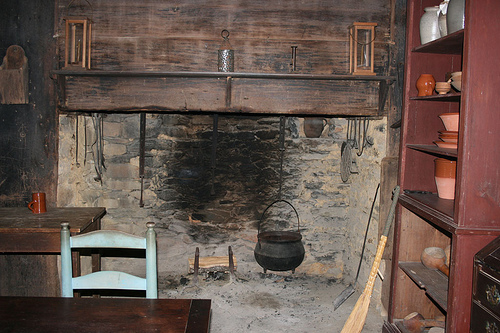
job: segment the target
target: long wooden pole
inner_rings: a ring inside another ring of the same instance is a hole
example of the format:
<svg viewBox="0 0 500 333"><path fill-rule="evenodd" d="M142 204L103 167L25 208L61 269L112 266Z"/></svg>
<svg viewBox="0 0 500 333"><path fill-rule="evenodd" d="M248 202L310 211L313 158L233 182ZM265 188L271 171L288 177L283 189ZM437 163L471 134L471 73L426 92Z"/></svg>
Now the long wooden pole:
<svg viewBox="0 0 500 333"><path fill-rule="evenodd" d="M399 196L400 189L397 185L393 191L393 199L382 236L381 237L378 245L376 254L366 286L355 305L342 330L341 333L359 333L363 328L366 318L375 281L387 240L387 237L394 217L395 209Z"/></svg>

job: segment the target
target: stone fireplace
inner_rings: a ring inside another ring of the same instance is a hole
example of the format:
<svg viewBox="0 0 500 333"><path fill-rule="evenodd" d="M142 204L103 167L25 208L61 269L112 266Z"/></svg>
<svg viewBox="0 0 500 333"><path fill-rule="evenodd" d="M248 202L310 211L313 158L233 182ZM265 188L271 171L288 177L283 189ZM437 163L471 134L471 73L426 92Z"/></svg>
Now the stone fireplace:
<svg viewBox="0 0 500 333"><path fill-rule="evenodd" d="M147 114L146 121L144 207L138 207L142 189L139 177L139 114L103 114L102 132L104 165L101 181L96 180L96 136L92 115L60 115L60 129L58 206L106 206L107 213L103 219L103 228L116 229L139 234L145 231L145 222L156 221L160 279L178 279L188 273L188 258L194 256L195 248L200 247L200 256L225 256L229 245L233 249L239 273L262 272L262 268L255 262L253 251L257 238L257 227L262 213L278 196L280 177L279 128L280 118L275 116L219 115L215 165L212 161L213 141L213 115ZM286 117L285 130L285 149L283 163L282 197L295 207L300 217L300 228L306 253L304 261L296 270L296 275L325 277L338 281L349 280L356 272L371 205L380 176L380 165L385 151L386 119L382 118L370 121L368 135L373 138L373 145L367 146L360 157L353 153L358 173L352 174L345 184L340 177L340 149L346 138L347 118L330 118L320 138L306 138L303 131L303 118ZM365 258L370 258L362 268L360 282L368 273L378 240L378 204L368 236ZM296 229L296 220L279 227ZM120 262L104 260L103 265L120 265Z"/></svg>

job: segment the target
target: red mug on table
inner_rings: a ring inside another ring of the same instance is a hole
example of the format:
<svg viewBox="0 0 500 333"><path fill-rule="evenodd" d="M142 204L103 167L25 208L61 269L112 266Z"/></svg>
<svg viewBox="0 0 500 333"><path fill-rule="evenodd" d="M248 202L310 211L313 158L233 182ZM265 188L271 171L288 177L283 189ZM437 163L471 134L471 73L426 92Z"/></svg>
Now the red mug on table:
<svg viewBox="0 0 500 333"><path fill-rule="evenodd" d="M32 201L28 204L28 208L34 213L36 214L45 213L46 211L46 200L45 193L42 192L32 193Z"/></svg>

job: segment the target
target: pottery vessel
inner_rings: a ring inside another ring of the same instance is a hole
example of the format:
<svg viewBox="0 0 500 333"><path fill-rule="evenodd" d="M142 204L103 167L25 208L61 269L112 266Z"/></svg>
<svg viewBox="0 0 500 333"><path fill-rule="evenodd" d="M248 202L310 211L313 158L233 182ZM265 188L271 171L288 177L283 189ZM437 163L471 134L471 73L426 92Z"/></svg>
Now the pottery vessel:
<svg viewBox="0 0 500 333"><path fill-rule="evenodd" d="M446 113L439 115L439 117L442 121L445 127L446 131L451 131L458 132L459 126L459 113Z"/></svg>
<svg viewBox="0 0 500 333"><path fill-rule="evenodd" d="M449 1L450 0L446 0L442 2L441 2L439 6L438 17L438 25L441 38L442 37L446 36L448 34L447 29L447 9Z"/></svg>
<svg viewBox="0 0 500 333"><path fill-rule="evenodd" d="M437 188L438 197L445 199L454 199L455 193L456 171L456 161L449 160L442 158L438 158L434 160L435 162L435 180Z"/></svg>
<svg viewBox="0 0 500 333"><path fill-rule="evenodd" d="M456 149L458 148L458 145L455 143L446 142L442 141L434 141L434 144L441 148Z"/></svg>
<svg viewBox="0 0 500 333"><path fill-rule="evenodd" d="M439 139L440 139L445 142L448 142L457 144L458 142L458 132L456 131L439 131Z"/></svg>
<svg viewBox="0 0 500 333"><path fill-rule="evenodd" d="M448 82L436 82L435 90L439 93L437 94L447 94L451 89L451 84Z"/></svg>
<svg viewBox="0 0 500 333"><path fill-rule="evenodd" d="M421 74L416 83L416 86L418 90L418 96L431 96L435 87L436 82L434 78L431 74Z"/></svg>
<svg viewBox="0 0 500 333"><path fill-rule="evenodd" d="M421 44L424 44L440 38L439 26L438 19L438 14L439 6L434 6L432 7L428 7L424 8L425 13L422 16L420 20L420 34Z"/></svg>
<svg viewBox="0 0 500 333"><path fill-rule="evenodd" d="M465 0L450 0L448 5L447 12L447 30L448 34L453 33L461 29L464 29L465 21Z"/></svg>
<svg viewBox="0 0 500 333"><path fill-rule="evenodd" d="M311 138L319 138L327 124L327 123L326 119L317 117L309 117L304 119L304 132L306 137Z"/></svg>
<svg viewBox="0 0 500 333"><path fill-rule="evenodd" d="M462 76L462 72L461 71L459 72L455 72L451 73L451 76L449 81L454 88L458 91L461 91Z"/></svg>
<svg viewBox="0 0 500 333"><path fill-rule="evenodd" d="M28 204L28 208L35 214L47 213L46 212L46 194L42 192L37 192L32 194L32 201Z"/></svg>

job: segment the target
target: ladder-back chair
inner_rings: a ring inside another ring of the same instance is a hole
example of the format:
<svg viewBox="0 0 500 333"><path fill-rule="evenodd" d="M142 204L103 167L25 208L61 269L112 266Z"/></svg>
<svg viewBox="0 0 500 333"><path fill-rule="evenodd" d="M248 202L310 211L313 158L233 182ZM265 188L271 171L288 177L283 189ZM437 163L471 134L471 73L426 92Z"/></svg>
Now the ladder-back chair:
<svg viewBox="0 0 500 333"><path fill-rule="evenodd" d="M146 298L157 298L157 263L156 234L154 230L155 223L151 222L147 223L147 229L145 237L128 234L120 231L108 230L99 230L73 236L70 236L69 223L65 222L61 224L61 288L63 297L73 297L74 290L97 290L101 289L116 290L146 290ZM95 272L81 276L73 277L72 270L72 249L85 249L143 249L146 253L146 277L144 278L118 271L101 271Z"/></svg>

